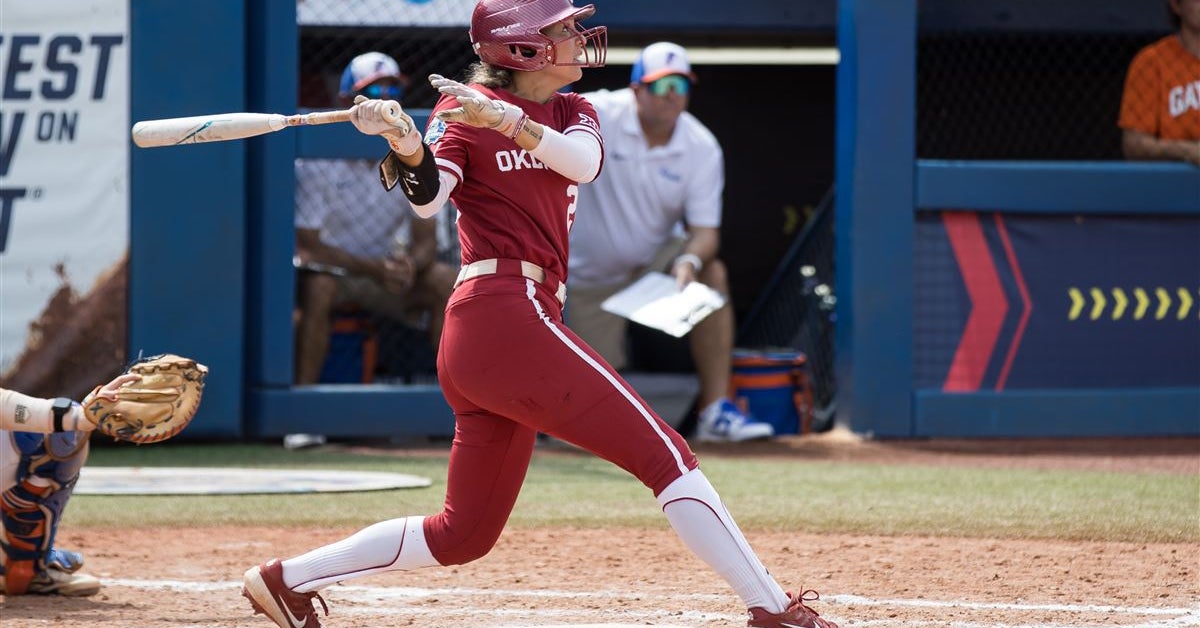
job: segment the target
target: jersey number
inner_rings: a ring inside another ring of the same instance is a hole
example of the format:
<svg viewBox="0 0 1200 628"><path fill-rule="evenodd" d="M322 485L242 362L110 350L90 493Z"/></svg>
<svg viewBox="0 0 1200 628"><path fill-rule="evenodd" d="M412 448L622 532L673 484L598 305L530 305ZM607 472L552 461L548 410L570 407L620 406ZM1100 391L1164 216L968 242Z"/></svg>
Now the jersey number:
<svg viewBox="0 0 1200 628"><path fill-rule="evenodd" d="M576 210L578 190L578 186L573 184L568 186L566 193L570 200L567 209L567 231L569 233L573 225L574 217Z"/></svg>

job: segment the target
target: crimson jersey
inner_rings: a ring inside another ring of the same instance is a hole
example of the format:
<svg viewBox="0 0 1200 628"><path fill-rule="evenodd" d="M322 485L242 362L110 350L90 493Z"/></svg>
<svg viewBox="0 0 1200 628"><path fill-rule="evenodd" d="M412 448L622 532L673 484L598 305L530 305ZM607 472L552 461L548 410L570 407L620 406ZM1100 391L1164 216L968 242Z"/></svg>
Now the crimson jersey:
<svg viewBox="0 0 1200 628"><path fill-rule="evenodd" d="M511 140L494 131L459 123L445 123L431 116L425 139L434 153L438 167L458 179L451 198L459 212L458 227L463 265L489 258L515 259L531 262L565 281L567 276L568 234L575 210L578 184L546 166ZM534 121L565 134L578 131L589 132L603 145L595 111L587 100L575 93L555 93L545 105L521 98L507 91L471 84L473 88L492 98L516 104ZM458 107L457 99L443 95L432 112Z"/></svg>

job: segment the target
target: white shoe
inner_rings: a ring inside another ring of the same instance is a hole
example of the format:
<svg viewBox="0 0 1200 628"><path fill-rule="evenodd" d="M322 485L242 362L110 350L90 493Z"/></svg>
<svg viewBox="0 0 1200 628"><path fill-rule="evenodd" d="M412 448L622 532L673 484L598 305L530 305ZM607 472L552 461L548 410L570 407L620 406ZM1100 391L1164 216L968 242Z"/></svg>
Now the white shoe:
<svg viewBox="0 0 1200 628"><path fill-rule="evenodd" d="M742 412L737 406L727 399L722 399L711 404L700 413L697 431L698 439L703 442L737 442L774 437L774 429L771 424L757 421Z"/></svg>
<svg viewBox="0 0 1200 628"><path fill-rule="evenodd" d="M283 447L287 450L296 450L325 445L327 441L325 435L315 434L305 434L299 433L297 434L286 434L283 440Z"/></svg>
<svg viewBox="0 0 1200 628"><path fill-rule="evenodd" d="M76 596L88 596L96 594L101 588L101 581L94 576L83 573L70 573L54 567L50 567L39 573L31 580L26 592L30 594ZM4 575L0 574L0 591L8 595Z"/></svg>

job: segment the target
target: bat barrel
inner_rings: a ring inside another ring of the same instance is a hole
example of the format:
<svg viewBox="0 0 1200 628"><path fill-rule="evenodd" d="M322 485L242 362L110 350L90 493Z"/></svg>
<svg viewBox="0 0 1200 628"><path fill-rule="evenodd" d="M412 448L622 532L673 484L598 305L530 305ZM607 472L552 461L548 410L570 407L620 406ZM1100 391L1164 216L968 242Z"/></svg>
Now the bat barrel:
<svg viewBox="0 0 1200 628"><path fill-rule="evenodd" d="M244 113L227 113L188 117L141 121L136 123L131 130L132 141L139 147L157 147L187 144L226 141L247 138L279 130L287 126L286 117L280 114Z"/></svg>

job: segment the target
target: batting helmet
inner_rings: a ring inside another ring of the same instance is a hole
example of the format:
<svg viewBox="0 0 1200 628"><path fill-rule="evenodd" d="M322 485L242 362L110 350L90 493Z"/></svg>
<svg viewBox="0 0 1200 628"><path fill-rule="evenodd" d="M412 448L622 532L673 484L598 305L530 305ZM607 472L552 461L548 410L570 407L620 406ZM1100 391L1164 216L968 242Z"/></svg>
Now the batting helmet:
<svg viewBox="0 0 1200 628"><path fill-rule="evenodd" d="M576 8L571 0L479 0L473 12L470 30L470 38L475 52L484 63L515 70L535 71L550 65L572 65L586 67L603 67L607 48L606 27L600 26L581 31L576 23L574 27L575 36L583 39L583 60L561 63L556 62L556 47L562 40L557 41L541 33L542 29L561 21L579 21L595 14L594 4Z"/></svg>

